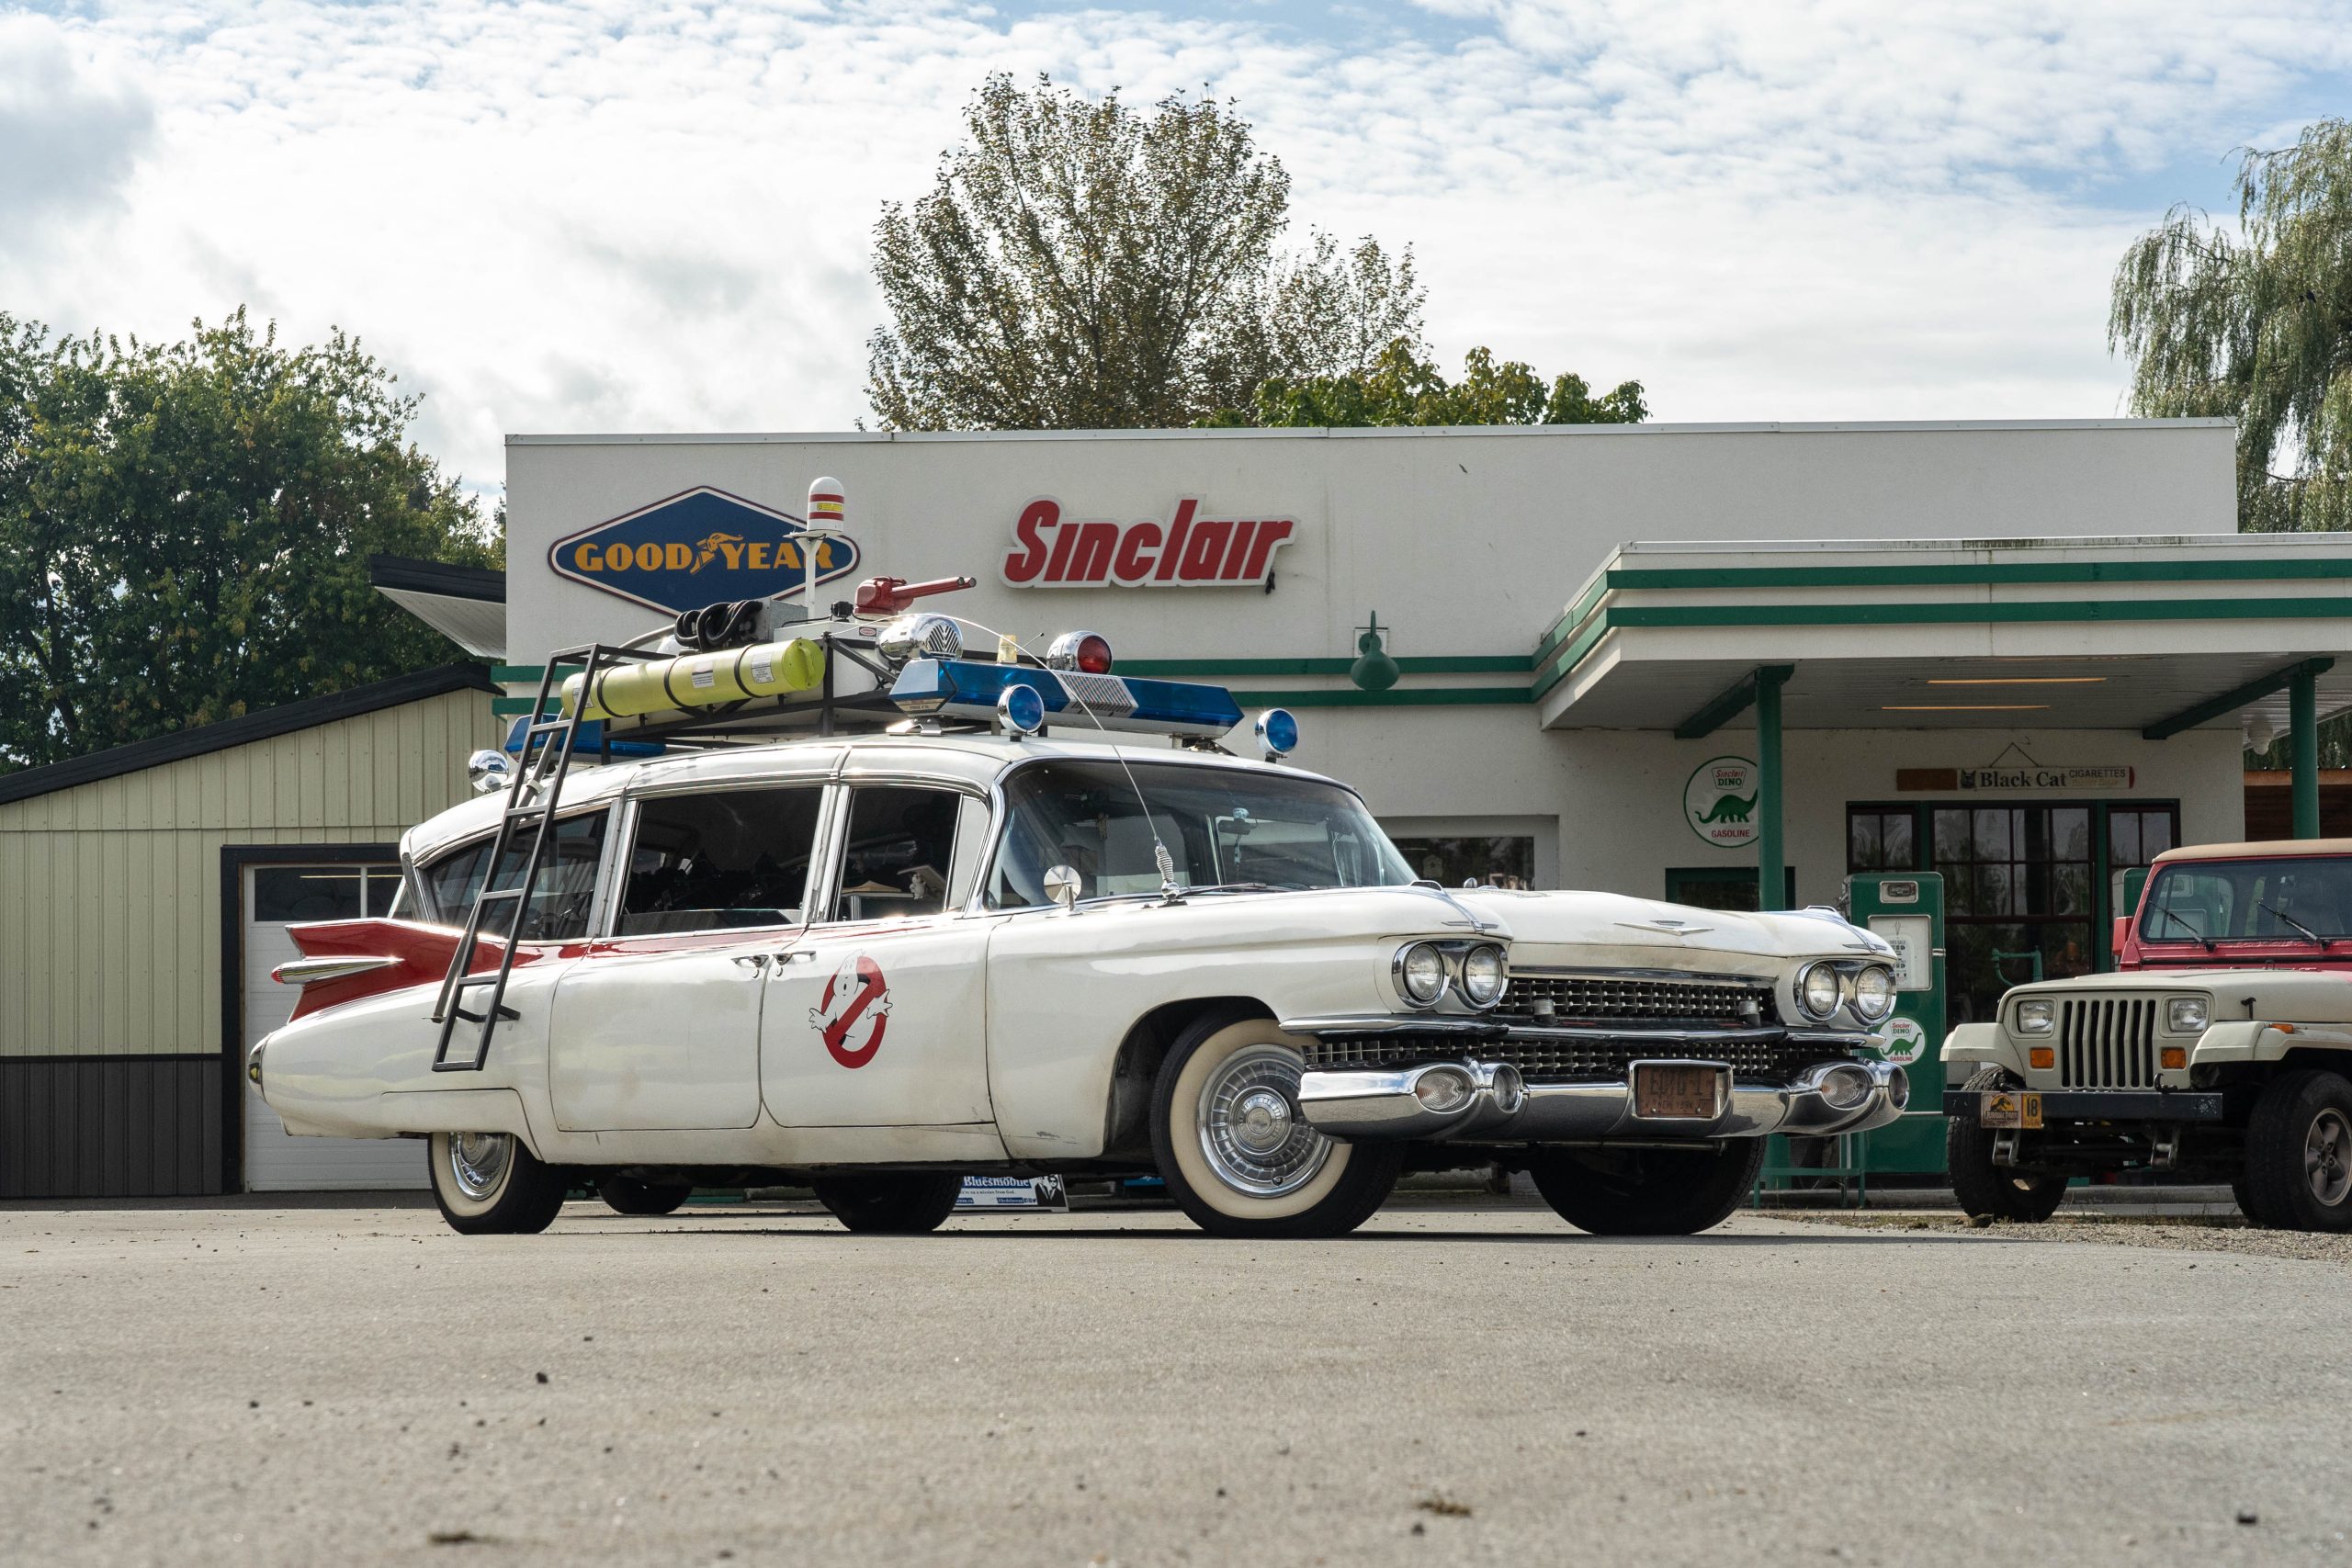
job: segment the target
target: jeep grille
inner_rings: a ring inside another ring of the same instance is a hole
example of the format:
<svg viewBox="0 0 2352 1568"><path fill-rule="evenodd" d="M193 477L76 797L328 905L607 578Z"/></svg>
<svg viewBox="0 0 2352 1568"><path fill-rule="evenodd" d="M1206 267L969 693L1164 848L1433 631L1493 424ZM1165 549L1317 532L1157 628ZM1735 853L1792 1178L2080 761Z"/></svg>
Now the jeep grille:
<svg viewBox="0 0 2352 1568"><path fill-rule="evenodd" d="M2158 1084L2154 1032L2160 998L2059 998L2057 1060L2062 1089L2150 1089Z"/></svg>
<svg viewBox="0 0 2352 1568"><path fill-rule="evenodd" d="M1514 972L1498 1012L1535 1022L1566 1025L1627 1025L1633 1028L1683 1026L1753 1028L1773 1016L1769 986L1731 977L1646 978L1601 974Z"/></svg>

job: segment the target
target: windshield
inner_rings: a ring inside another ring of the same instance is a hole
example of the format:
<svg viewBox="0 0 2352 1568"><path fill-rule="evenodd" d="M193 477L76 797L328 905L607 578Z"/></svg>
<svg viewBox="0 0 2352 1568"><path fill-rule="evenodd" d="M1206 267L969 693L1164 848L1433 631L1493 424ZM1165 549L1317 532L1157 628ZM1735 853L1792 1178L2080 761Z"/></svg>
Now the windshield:
<svg viewBox="0 0 2352 1568"><path fill-rule="evenodd" d="M2261 860L2177 863L2161 869L2145 897L2139 930L2143 942L2173 942L2243 940L2304 941L2352 937L2352 860L2305 857Z"/></svg>
<svg viewBox="0 0 2352 1568"><path fill-rule="evenodd" d="M1326 783L1241 769L1133 763L1134 784L1117 762L1055 761L1019 769L1004 785L1011 813L989 883L989 903L996 908L1048 904L1043 880L1048 868L1065 864L1079 873L1082 897L1158 893L1161 881L1153 852L1153 827L1170 852L1180 887L1256 886L1281 890L1406 885L1414 874L1355 795ZM1137 797L1138 788L1152 808L1148 826Z"/></svg>

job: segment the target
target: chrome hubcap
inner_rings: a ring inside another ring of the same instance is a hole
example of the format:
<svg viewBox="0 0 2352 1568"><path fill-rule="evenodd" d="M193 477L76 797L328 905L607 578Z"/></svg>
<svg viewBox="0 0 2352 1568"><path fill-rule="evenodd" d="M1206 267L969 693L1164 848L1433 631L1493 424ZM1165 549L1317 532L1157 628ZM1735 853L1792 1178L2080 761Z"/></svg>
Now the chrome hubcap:
<svg viewBox="0 0 2352 1568"><path fill-rule="evenodd" d="M2318 1202L2331 1207L2343 1202L2352 1189L2352 1126L2341 1112L2330 1108L2320 1112L2307 1134L2304 1159L2310 1190Z"/></svg>
<svg viewBox="0 0 2352 1568"><path fill-rule="evenodd" d="M1280 1046L1268 1044L1245 1047L1219 1066L1202 1090L1195 1124L1202 1150L1219 1178L1230 1188L1253 1197L1274 1198L1295 1191L1314 1179L1331 1156L1332 1142L1297 1116L1294 1106L1302 1070L1295 1054Z"/></svg>
<svg viewBox="0 0 2352 1568"><path fill-rule="evenodd" d="M494 1194L511 1161L512 1139L508 1134L477 1133L453 1134L449 1142L449 1163L452 1179L461 1193L470 1200L484 1200Z"/></svg>

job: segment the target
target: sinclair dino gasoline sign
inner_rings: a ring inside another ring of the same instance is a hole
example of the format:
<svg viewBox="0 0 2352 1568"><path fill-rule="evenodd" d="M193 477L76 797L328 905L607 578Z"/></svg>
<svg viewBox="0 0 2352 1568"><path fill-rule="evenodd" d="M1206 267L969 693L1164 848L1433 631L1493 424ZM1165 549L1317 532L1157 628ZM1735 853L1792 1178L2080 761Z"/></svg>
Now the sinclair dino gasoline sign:
<svg viewBox="0 0 2352 1568"><path fill-rule="evenodd" d="M1748 759L1726 755L1710 759L1695 769L1686 784L1683 807L1686 820L1702 839L1717 847L1736 848L1751 843L1756 836L1754 816L1759 795L1757 763Z"/></svg>

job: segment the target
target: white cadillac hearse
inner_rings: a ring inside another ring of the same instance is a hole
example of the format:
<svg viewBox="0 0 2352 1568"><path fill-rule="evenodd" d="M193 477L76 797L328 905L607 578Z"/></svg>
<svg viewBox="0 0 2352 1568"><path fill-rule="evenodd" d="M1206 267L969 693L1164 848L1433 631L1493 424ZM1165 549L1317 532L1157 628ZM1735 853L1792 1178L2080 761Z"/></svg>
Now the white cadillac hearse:
<svg viewBox="0 0 2352 1568"><path fill-rule="evenodd" d="M557 655L536 722L477 762L495 790L409 831L397 918L295 928L305 956L280 973L306 988L294 1021L254 1049L247 1071L293 1134L429 1138L432 1186L447 1222L463 1233L540 1231L582 1182L626 1213L667 1213L695 1186L805 1179L852 1230L925 1232L949 1216L965 1174L1157 1175L1202 1228L1229 1236L1333 1236L1364 1222L1405 1170L1489 1161L1525 1170L1561 1216L1593 1233L1689 1234L1723 1221L1753 1183L1766 1134L1858 1131L1894 1118L1908 1084L1872 1047L1894 998L1885 944L1827 912L1744 917L1600 894L1445 888L1418 880L1351 788L1277 763L1297 726L1278 711L1255 726L1263 762L1225 752L1242 715L1221 689L1116 676L1102 638L1076 633L1036 660L1004 641L996 661L967 659L952 616L902 614L912 591L879 579L833 622L777 629L767 604L685 618L662 647ZM741 741L741 726L811 722L832 730L867 714L867 732Z"/></svg>

